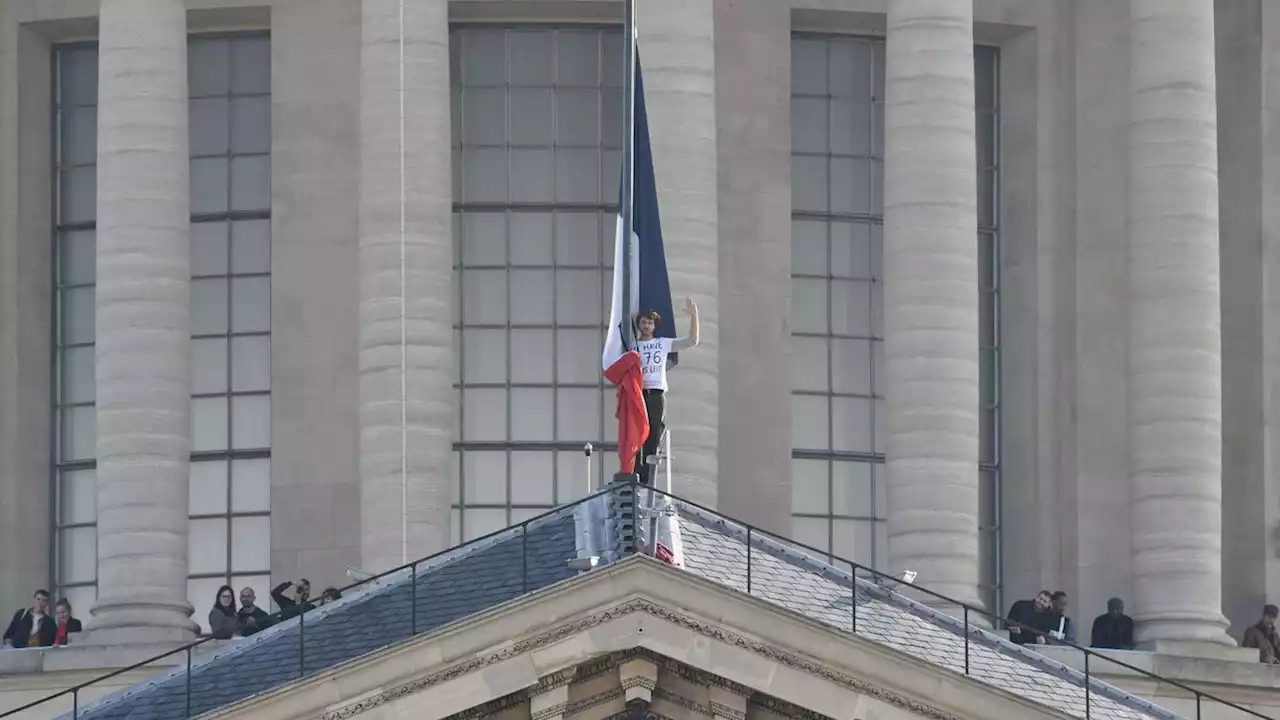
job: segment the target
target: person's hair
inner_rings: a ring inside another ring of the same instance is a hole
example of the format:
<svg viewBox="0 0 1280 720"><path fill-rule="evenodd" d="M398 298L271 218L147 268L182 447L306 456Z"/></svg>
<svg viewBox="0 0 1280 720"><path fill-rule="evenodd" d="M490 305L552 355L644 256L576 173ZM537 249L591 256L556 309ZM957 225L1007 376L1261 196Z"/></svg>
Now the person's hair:
<svg viewBox="0 0 1280 720"><path fill-rule="evenodd" d="M1266 604L1263 609L1263 616L1275 618L1280 616L1280 608L1272 604Z"/></svg>
<svg viewBox="0 0 1280 720"><path fill-rule="evenodd" d="M1046 596L1052 598L1054 594L1048 590L1042 590L1037 593L1037 597L1040 596Z"/></svg>
<svg viewBox="0 0 1280 720"><path fill-rule="evenodd" d="M341 599L341 593L337 588L329 587L324 590L321 597L331 601Z"/></svg>
<svg viewBox="0 0 1280 720"><path fill-rule="evenodd" d="M1107 605L1108 610L1115 608L1123 608L1124 604L1122 599L1118 597L1114 597L1108 600Z"/></svg>
<svg viewBox="0 0 1280 720"><path fill-rule="evenodd" d="M215 596L214 608L229 616L235 614L236 596L235 590L229 585L223 585L218 590ZM232 603L228 607L221 604L220 599L224 592L232 594Z"/></svg>
<svg viewBox="0 0 1280 720"><path fill-rule="evenodd" d="M301 578L299 581L299 585L305 585L309 588L311 584L309 580L305 578Z"/></svg>
<svg viewBox="0 0 1280 720"><path fill-rule="evenodd" d="M1060 590L1052 593L1051 598L1052 600L1056 600L1068 597L1066 592Z"/></svg>
<svg viewBox="0 0 1280 720"><path fill-rule="evenodd" d="M59 607L65 607L69 615L72 613L72 607L67 598L64 597L59 599L55 604L55 609Z"/></svg>
<svg viewBox="0 0 1280 720"><path fill-rule="evenodd" d="M655 310L650 309L637 314L636 321L638 325L639 320L643 318L647 318L653 321L655 328L661 325L661 315Z"/></svg>
<svg viewBox="0 0 1280 720"><path fill-rule="evenodd" d="M41 588L42 589L37 589L33 595L33 597L43 597L46 599L50 599L50 594L48 590Z"/></svg>

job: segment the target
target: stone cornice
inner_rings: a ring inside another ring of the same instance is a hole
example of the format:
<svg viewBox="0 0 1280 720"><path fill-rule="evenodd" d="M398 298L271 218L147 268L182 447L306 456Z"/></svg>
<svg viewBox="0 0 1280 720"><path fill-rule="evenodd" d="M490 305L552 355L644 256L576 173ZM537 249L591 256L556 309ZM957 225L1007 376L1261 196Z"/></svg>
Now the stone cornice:
<svg viewBox="0 0 1280 720"><path fill-rule="evenodd" d="M344 720L434 686L550 645L564 639L617 619L640 613L664 620L691 632L750 652L793 669L809 674L931 720L960 720L959 717L902 695L864 682L832 668L675 611L645 599L634 599L492 651L473 657L430 674L317 716L319 720ZM751 697L750 689L723 680L735 692ZM714 677L709 672L696 676L713 683ZM592 663L589 667L599 667L600 663ZM578 677L588 677L585 672Z"/></svg>

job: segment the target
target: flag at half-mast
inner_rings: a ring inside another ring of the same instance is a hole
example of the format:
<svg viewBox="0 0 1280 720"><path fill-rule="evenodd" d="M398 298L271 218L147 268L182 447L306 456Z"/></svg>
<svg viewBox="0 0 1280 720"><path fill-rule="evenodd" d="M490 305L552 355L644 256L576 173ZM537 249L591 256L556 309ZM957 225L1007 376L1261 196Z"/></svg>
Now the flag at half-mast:
<svg viewBox="0 0 1280 720"><path fill-rule="evenodd" d="M641 311L656 310L663 320L655 332L656 337L675 338L675 324L660 221L658 201L640 65L637 57L635 68L634 140L631 262L630 267L630 308L633 317ZM619 360L628 348L624 348L623 321L623 251L621 205L626 202L619 188L620 208L617 223L614 260L612 306L601 366L606 370ZM669 353L668 370L678 362L678 353Z"/></svg>
<svg viewBox="0 0 1280 720"><path fill-rule="evenodd" d="M635 97L632 129L633 163L631 243L624 242L622 214L627 199L621 189L615 248L611 312L602 357L603 374L617 387L618 452L622 474L633 474L637 455L650 431L642 388L642 369L638 351L625 346L624 322L631 323L639 312L655 310L662 318L656 331L658 337L675 338L675 326L660 222L658 201L640 63L636 57L634 84ZM679 527L674 512L660 513L651 547L655 557L678 566L683 565ZM630 303L623 303L624 251L629 244L631 249L629 289ZM679 358L671 352L668 356L668 368L674 367ZM630 317L624 317L624 307L629 309ZM651 494L650 502L658 501Z"/></svg>

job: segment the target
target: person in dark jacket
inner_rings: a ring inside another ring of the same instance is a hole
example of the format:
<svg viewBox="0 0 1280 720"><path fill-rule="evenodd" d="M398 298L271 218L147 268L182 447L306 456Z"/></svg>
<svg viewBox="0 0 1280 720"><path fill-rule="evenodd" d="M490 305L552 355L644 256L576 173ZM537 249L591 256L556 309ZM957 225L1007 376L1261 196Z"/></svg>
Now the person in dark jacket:
<svg viewBox="0 0 1280 720"><path fill-rule="evenodd" d="M1064 641L1074 644L1076 640L1074 622L1067 616L1068 596L1064 591L1059 590L1054 592L1051 597L1051 611L1052 615L1050 623L1051 636L1060 641Z"/></svg>
<svg viewBox="0 0 1280 720"><path fill-rule="evenodd" d="M272 590L272 597L280 608L282 621L314 609L315 605L309 601L310 584L308 580L304 578L297 581L285 581ZM284 591L293 586L295 588L293 600L284 595Z"/></svg>
<svg viewBox="0 0 1280 720"><path fill-rule="evenodd" d="M262 609L256 606L256 594L251 587L246 586L240 592L240 600L241 606L238 612L238 623L242 637L248 637L269 627L272 623L269 614Z"/></svg>
<svg viewBox="0 0 1280 720"><path fill-rule="evenodd" d="M1055 617L1052 609L1051 592L1042 589L1033 600L1020 600L1014 603L1009 612L1007 627L1012 642L1025 645L1046 644L1047 636Z"/></svg>
<svg viewBox="0 0 1280 720"><path fill-rule="evenodd" d="M68 643L70 634L82 632L82 624L80 620L75 618L72 613L72 606L66 598L60 598L55 605L55 623L56 631L53 646L62 646Z"/></svg>
<svg viewBox="0 0 1280 720"><path fill-rule="evenodd" d="M216 639L231 639L239 630L234 591L229 585L223 585L219 589L215 598L215 602L208 615L208 620L212 636Z"/></svg>
<svg viewBox="0 0 1280 720"><path fill-rule="evenodd" d="M32 607L16 611L3 635L4 644L16 649L31 647L52 647L56 633L55 621L47 615L50 595L47 590L41 589L34 593Z"/></svg>
<svg viewBox="0 0 1280 720"><path fill-rule="evenodd" d="M1107 613L1099 616L1093 622L1091 641L1091 647L1098 649L1108 649L1131 650L1136 647L1134 636L1134 624L1132 618L1124 614L1124 604L1121 598L1113 597L1107 601Z"/></svg>
<svg viewBox="0 0 1280 720"><path fill-rule="evenodd" d="M1259 661L1264 664L1280 664L1280 636L1277 632L1275 626L1277 618L1280 614L1280 608L1270 604L1263 607L1263 615L1259 622L1246 629L1241 643L1242 647L1255 648L1259 650Z"/></svg>

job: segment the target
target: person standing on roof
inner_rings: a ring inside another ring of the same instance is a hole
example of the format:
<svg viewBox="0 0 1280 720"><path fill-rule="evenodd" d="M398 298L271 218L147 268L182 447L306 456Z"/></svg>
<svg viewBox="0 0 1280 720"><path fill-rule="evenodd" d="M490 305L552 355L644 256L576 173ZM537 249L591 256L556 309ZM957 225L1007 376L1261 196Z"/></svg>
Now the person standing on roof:
<svg viewBox="0 0 1280 720"><path fill-rule="evenodd" d="M690 316L690 329L688 337L674 339L654 336L663 319L656 310L646 310L638 315L636 321L636 349L640 355L643 375L643 393L649 425L649 433L640 451L637 470L642 484L650 484L651 467L645 459L657 454L665 426L665 394L668 389L666 375L668 367L668 354L698 346L699 340L699 321L698 308L692 297L685 299L684 312Z"/></svg>
<svg viewBox="0 0 1280 720"><path fill-rule="evenodd" d="M1010 609L1007 618L1007 628L1012 642L1023 645L1046 644L1048 633L1054 620L1052 609L1052 594L1047 590L1041 590L1033 600L1017 600Z"/></svg>
<svg viewBox="0 0 1280 720"><path fill-rule="evenodd" d="M280 618L282 622L297 615L313 610L316 606L309 601L310 582L304 578L297 581L284 581L272 590L271 595L280 609ZM290 586L294 587L294 598L289 598L283 594Z"/></svg>
<svg viewBox="0 0 1280 720"><path fill-rule="evenodd" d="M1242 647L1259 649L1259 661L1264 664L1280 664L1280 636L1276 629L1276 621L1280 614L1280 609L1275 605L1269 604L1264 606L1262 616L1258 623L1247 628L1243 636Z"/></svg>
<svg viewBox="0 0 1280 720"><path fill-rule="evenodd" d="M1095 618L1092 629L1091 646L1097 649L1108 649L1131 650L1135 648L1134 633L1134 624L1132 618L1124 613L1124 604L1122 598L1114 597L1107 601L1107 613Z"/></svg>

